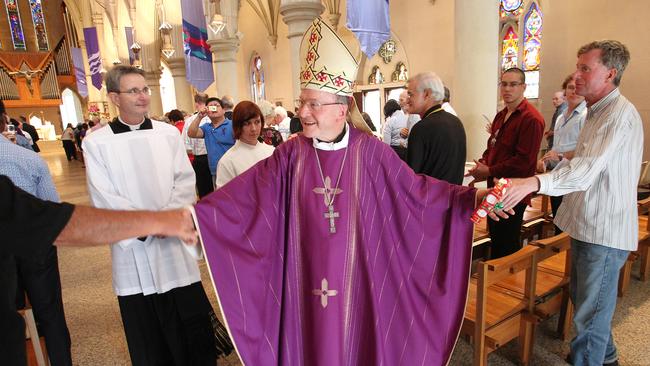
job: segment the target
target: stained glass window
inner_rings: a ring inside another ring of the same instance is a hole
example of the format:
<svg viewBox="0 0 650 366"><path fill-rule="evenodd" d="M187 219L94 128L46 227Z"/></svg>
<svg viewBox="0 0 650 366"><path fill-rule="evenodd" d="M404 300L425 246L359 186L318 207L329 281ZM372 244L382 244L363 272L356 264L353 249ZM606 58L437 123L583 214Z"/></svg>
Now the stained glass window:
<svg viewBox="0 0 650 366"><path fill-rule="evenodd" d="M19 12L17 2L17 0L5 0L5 3L7 11L9 25L11 32L14 49L19 50L26 50L25 40Z"/></svg>
<svg viewBox="0 0 650 366"><path fill-rule="evenodd" d="M500 18L502 19L511 18L515 18L519 16L523 11L523 0L500 0Z"/></svg>
<svg viewBox="0 0 650 366"><path fill-rule="evenodd" d="M524 70L538 70L540 63L541 36L542 24L542 15L536 3L532 3L531 7L525 17L524 26L524 38L523 61L523 66Z"/></svg>
<svg viewBox="0 0 650 366"><path fill-rule="evenodd" d="M261 57L255 52L251 60L250 70L251 82L250 86L251 88L251 94L253 101L257 103L264 99L265 99L265 79L262 61Z"/></svg>
<svg viewBox="0 0 650 366"><path fill-rule="evenodd" d="M518 66L518 60L519 42L517 34L513 26L508 26L507 30L504 35L502 43L502 70L504 71L510 68Z"/></svg>
<svg viewBox="0 0 650 366"><path fill-rule="evenodd" d="M29 0L31 12L37 43L38 49L41 51L46 51L49 49L47 35L45 25L45 21L40 0Z"/></svg>

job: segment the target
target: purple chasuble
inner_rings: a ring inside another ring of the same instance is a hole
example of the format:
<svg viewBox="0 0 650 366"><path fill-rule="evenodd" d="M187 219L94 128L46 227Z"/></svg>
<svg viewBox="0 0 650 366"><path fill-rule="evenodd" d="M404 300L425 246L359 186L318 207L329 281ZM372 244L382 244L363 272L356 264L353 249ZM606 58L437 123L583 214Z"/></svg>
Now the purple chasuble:
<svg viewBox="0 0 650 366"><path fill-rule="evenodd" d="M440 365L448 363L463 320L471 259L472 225L470 218L474 206L475 190L415 174L384 142L350 127L349 145L338 188L337 182L346 149L331 151L318 150L325 183L321 177L311 139L300 136L280 145L271 157L262 161L198 203L196 209L205 252L225 320L242 361L247 365ZM335 195L332 213L328 210L326 198ZM334 217L335 234L330 232L330 212Z"/></svg>

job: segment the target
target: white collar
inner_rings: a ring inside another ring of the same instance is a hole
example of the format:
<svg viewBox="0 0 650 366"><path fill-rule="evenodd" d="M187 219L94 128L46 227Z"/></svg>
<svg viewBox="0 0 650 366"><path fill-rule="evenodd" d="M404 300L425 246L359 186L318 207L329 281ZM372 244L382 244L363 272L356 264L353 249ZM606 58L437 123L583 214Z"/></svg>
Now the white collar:
<svg viewBox="0 0 650 366"><path fill-rule="evenodd" d="M122 120L120 116L118 116L118 120L123 124L128 127L133 131L139 129L142 124L146 119L146 117L143 117L143 119L140 123L136 125L132 125L127 123Z"/></svg>
<svg viewBox="0 0 650 366"><path fill-rule="evenodd" d="M313 145L316 149L330 151L334 151L342 149L347 147L349 141L350 127L346 123L345 128L345 133L341 141L337 142L323 142L319 141L315 138L312 137Z"/></svg>

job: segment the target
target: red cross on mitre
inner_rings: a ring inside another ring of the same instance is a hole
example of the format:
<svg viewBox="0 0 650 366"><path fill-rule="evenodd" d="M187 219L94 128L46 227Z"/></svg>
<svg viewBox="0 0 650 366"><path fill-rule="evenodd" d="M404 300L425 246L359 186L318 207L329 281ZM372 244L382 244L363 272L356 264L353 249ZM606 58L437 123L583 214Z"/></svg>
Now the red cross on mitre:
<svg viewBox="0 0 650 366"><path fill-rule="evenodd" d="M342 77L338 76L333 80L335 85L338 87L340 87L344 85L344 81L345 81Z"/></svg>
<svg viewBox="0 0 650 366"><path fill-rule="evenodd" d="M327 80L327 75L325 73L321 72L319 72L316 76L316 77L319 82L323 82Z"/></svg>
<svg viewBox="0 0 650 366"><path fill-rule="evenodd" d="M309 70L305 70L301 75L303 80L306 81L310 80L312 75L311 76L311 72Z"/></svg>
<svg viewBox="0 0 650 366"><path fill-rule="evenodd" d="M314 60L315 56L313 52L314 51L309 51L306 58L307 62L311 63Z"/></svg>
<svg viewBox="0 0 650 366"><path fill-rule="evenodd" d="M310 40L309 38L310 43L314 43L318 40L318 36L316 32L317 31L313 31L310 36Z"/></svg>

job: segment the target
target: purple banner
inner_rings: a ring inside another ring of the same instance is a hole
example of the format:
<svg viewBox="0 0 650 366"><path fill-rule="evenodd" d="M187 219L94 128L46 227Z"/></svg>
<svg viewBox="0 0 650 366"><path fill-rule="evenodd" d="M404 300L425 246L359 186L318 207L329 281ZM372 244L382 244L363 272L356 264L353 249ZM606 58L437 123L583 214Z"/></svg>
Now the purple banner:
<svg viewBox="0 0 650 366"><path fill-rule="evenodd" d="M92 83L99 91L102 87L102 77L101 73L102 67L102 63L99 48L96 27L89 27L87 28L83 28L84 34L85 43Z"/></svg>
<svg viewBox="0 0 650 366"><path fill-rule="evenodd" d="M347 0L347 28L351 30L356 36L364 53L370 59L379 49L383 43L387 41L390 37L389 3L388 0Z"/></svg>
<svg viewBox="0 0 650 366"><path fill-rule="evenodd" d="M183 23L183 33L184 49L186 69L186 77L189 83L200 91L204 91L210 85L214 82L214 74L212 64L212 55L210 47L207 43L208 38L204 13L200 2L193 0L181 0L181 4Z"/></svg>
<svg viewBox="0 0 650 366"><path fill-rule="evenodd" d="M81 48L71 47L71 51L74 68L74 73L76 80L77 90L79 94L83 97L88 97L88 91L86 79L85 68L82 52Z"/></svg>
<svg viewBox="0 0 650 366"><path fill-rule="evenodd" d="M131 27L125 27L125 31L129 56L129 64L132 65L135 59L135 55L131 49L131 47L133 44L133 28Z"/></svg>

